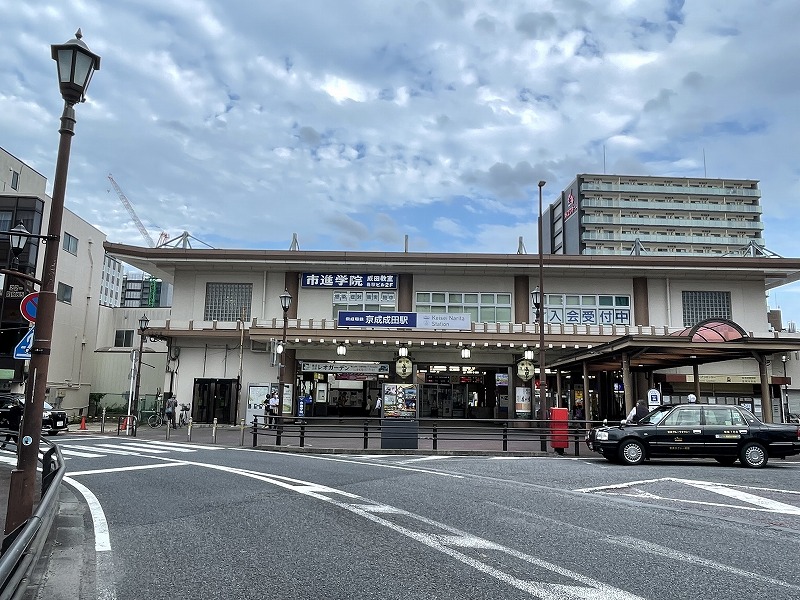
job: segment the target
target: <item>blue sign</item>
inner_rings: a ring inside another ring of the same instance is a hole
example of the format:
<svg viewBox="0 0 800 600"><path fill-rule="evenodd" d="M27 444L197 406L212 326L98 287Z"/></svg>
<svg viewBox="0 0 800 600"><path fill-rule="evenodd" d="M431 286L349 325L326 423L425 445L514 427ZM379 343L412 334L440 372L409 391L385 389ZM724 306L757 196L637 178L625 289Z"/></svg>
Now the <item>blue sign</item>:
<svg viewBox="0 0 800 600"><path fill-rule="evenodd" d="M25 335L15 347L13 355L14 359L23 360L27 360L31 359L31 349L33 344L35 328L31 327Z"/></svg>
<svg viewBox="0 0 800 600"><path fill-rule="evenodd" d="M359 274L327 273L303 273L301 281L302 287L311 288L361 288L384 289L396 289L398 274Z"/></svg>
<svg viewBox="0 0 800 600"><path fill-rule="evenodd" d="M367 312L339 311L337 323L339 327L389 327L412 328L416 327L417 323L417 313L405 312Z"/></svg>

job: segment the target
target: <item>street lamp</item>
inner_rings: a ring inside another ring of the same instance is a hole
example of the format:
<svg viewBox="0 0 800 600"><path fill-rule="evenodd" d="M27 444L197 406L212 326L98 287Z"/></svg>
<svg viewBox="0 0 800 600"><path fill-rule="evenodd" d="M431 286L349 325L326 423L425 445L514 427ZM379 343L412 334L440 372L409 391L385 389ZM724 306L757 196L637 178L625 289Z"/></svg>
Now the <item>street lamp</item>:
<svg viewBox="0 0 800 600"><path fill-rule="evenodd" d="M139 351L137 358L137 362L135 380L135 389L133 399L132 411L128 411L138 419L138 411L140 392L141 371L142 363L143 346L149 324L149 320L144 313L138 322L140 338Z"/></svg>
<svg viewBox="0 0 800 600"><path fill-rule="evenodd" d="M31 235L24 226L25 225L20 221L14 228L9 231L9 235L11 248L13 254L12 269L18 268L19 262L19 257L23 251L28 239Z"/></svg>
<svg viewBox="0 0 800 600"><path fill-rule="evenodd" d="M470 359L471 357L471 349L466 347L461 349L461 358L465 360Z"/></svg>
<svg viewBox="0 0 800 600"><path fill-rule="evenodd" d="M347 352L347 348L345 344L344 343L340 343L337 347L336 351L338 356L345 356Z"/></svg>
<svg viewBox="0 0 800 600"><path fill-rule="evenodd" d="M279 369L279 390L278 417L282 416L283 403L284 391L283 393L284 378L287 329L287 314L290 308L292 301L292 295L286 289L280 296L280 301L283 312L283 336L280 345L282 346L280 354ZM280 433L275 445L280 445Z"/></svg>
<svg viewBox="0 0 800 600"><path fill-rule="evenodd" d="M538 302L534 300L536 304L539 333L539 355L540 377L540 410L545 410L547 381L546 383L545 366L544 332L545 316L545 300L543 280L543 223L542 200L543 188L547 182L539 180L538 185L538 266L539 273Z"/></svg>
<svg viewBox="0 0 800 600"><path fill-rule="evenodd" d="M783 365L784 384L783 385L783 396L781 404L781 414L782 422L789 422L788 397L788 384L786 383L787 375L787 369L786 365L787 357L784 353L781 357Z"/></svg>
<svg viewBox="0 0 800 600"><path fill-rule="evenodd" d="M43 274L37 309L37 320L31 354L24 412L19 441L17 468L12 470L5 527L6 534L15 530L32 516L44 400L46 395L49 361L56 302L55 285L59 245L50 242L46 247L43 263ZM80 28L75 37L64 44L51 46L51 56L57 63L59 85L64 104L59 132L60 136L53 186L47 240L59 240L61 233L70 149L76 118L73 104L83 101L92 75L100 66L100 57L90 51L82 39Z"/></svg>

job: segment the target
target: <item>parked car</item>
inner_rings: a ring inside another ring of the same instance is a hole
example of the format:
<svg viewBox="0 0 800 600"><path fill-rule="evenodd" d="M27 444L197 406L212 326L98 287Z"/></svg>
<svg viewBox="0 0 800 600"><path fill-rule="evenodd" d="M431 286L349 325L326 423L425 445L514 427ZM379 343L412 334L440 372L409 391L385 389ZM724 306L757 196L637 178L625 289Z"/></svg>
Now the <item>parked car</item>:
<svg viewBox="0 0 800 600"><path fill-rule="evenodd" d="M609 461L635 465L651 458L683 458L688 457L713 458L723 465L732 465L738 459L743 466L755 468L764 467L770 458L780 458L800 454L800 427L795 424L765 424L749 411L739 406L729 405L679 404L659 406L636 423L628 423L624 420L617 426L606 425L590 429L585 440L590 449L601 454Z"/></svg>
<svg viewBox="0 0 800 600"><path fill-rule="evenodd" d="M24 409L24 395L20 394L10 394L0 394L0 428L13 430L18 432ZM48 435L56 435L62 431L68 431L68 417L65 411L57 410L45 400L42 418L42 431Z"/></svg>

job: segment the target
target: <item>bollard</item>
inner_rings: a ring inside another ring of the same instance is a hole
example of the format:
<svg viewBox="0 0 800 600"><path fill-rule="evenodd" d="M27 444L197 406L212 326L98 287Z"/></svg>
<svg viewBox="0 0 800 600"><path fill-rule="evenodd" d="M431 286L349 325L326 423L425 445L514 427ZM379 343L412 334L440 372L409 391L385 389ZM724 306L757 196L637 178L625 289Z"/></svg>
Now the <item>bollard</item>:
<svg viewBox="0 0 800 600"><path fill-rule="evenodd" d="M240 446L244 446L245 432L245 419L241 419L240 422L241 437L240 438Z"/></svg>
<svg viewBox="0 0 800 600"><path fill-rule="evenodd" d="M257 447L258 443L258 419L255 415L253 419L252 440L252 447Z"/></svg>
<svg viewBox="0 0 800 600"><path fill-rule="evenodd" d="M217 419L216 416L213 420L212 429L212 443L216 444L217 430Z"/></svg>
<svg viewBox="0 0 800 600"><path fill-rule="evenodd" d="M166 428L165 439L168 440L169 440L171 435L171 425L169 421L168 420L166 424Z"/></svg>
<svg viewBox="0 0 800 600"><path fill-rule="evenodd" d="M103 407L102 411L101 422L101 433L104 433L106 414L106 407Z"/></svg>
<svg viewBox="0 0 800 600"><path fill-rule="evenodd" d="M305 424L301 421L299 433L300 437L299 442L300 448L304 447L305 428Z"/></svg>
<svg viewBox="0 0 800 600"><path fill-rule="evenodd" d="M187 427L187 431L188 441L192 442L192 422L193 424L192 417L188 418Z"/></svg>
<svg viewBox="0 0 800 600"><path fill-rule="evenodd" d="M435 422L433 423L432 432L432 449L437 451L438 447L437 426Z"/></svg>
<svg viewBox="0 0 800 600"><path fill-rule="evenodd" d="M503 450L505 453L508 449L508 424L509 423L505 422L503 428L502 437L503 435Z"/></svg>
<svg viewBox="0 0 800 600"><path fill-rule="evenodd" d="M273 418L273 427L275 427L276 434L275 435L275 446L281 446L282 430L282 417L277 416Z"/></svg>
<svg viewBox="0 0 800 600"><path fill-rule="evenodd" d="M364 422L363 443L363 448L364 450L368 449L369 431L368 432L369 422L367 421Z"/></svg>

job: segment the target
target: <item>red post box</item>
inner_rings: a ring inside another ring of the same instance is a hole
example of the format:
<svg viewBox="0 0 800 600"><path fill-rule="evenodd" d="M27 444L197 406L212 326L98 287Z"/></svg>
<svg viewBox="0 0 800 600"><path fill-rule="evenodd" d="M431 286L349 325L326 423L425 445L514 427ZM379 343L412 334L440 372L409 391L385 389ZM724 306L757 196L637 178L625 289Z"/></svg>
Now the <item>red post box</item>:
<svg viewBox="0 0 800 600"><path fill-rule="evenodd" d="M563 454L569 443L568 412L568 408L559 408L555 407L550 409L550 413L551 447L559 454Z"/></svg>

